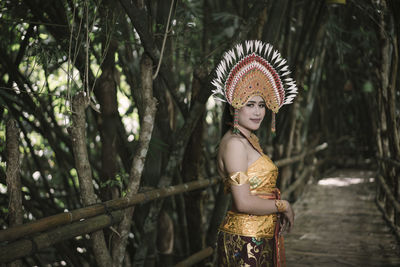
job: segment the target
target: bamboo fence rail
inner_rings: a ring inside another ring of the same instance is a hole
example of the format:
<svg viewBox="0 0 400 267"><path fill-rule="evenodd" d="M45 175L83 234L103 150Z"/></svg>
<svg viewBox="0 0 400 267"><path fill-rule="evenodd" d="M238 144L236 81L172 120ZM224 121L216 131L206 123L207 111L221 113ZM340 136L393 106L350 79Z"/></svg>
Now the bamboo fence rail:
<svg viewBox="0 0 400 267"><path fill-rule="evenodd" d="M300 154L289 158L278 160L274 162L277 167L281 167L289 165L299 161L305 158L306 156L317 153L318 152L324 150L328 147L328 144L327 143L323 143L311 149L307 150Z"/></svg>
<svg viewBox="0 0 400 267"><path fill-rule="evenodd" d="M143 193L139 193L130 199L122 198L113 200L76 210L44 218L34 222L0 231L0 237L4 240L15 240L16 238L25 237L0 247L0 263L8 262L34 253L58 242L62 241L87 233L96 231L121 221L123 213L122 209L137 204L164 197L199 189L216 184L220 181L220 177L213 178L172 186L162 189L158 189ZM28 236L40 231L46 231L33 237ZM53 230L54 226L59 226Z"/></svg>
<svg viewBox="0 0 400 267"><path fill-rule="evenodd" d="M137 194L133 197L129 198L125 197L116 199L86 207L58 214L40 219L36 221L2 230L0 232L0 242L4 242L7 244L0 247L0 263L7 262L29 255L54 244L83 234L92 232L109 226L120 221L122 217L122 210L131 206L153 200L177 194L207 187L216 184L221 181L221 177L213 177L213 178L201 180L154 190ZM299 155L289 158L276 161L276 165L279 167L287 166L303 159L307 156L328 148L326 142ZM212 254L213 248L207 247L179 263L183 266L189 266L204 259Z"/></svg>
<svg viewBox="0 0 400 267"><path fill-rule="evenodd" d="M218 183L221 179L218 177L214 177L209 179L200 180L183 184L171 186L166 188L152 190L147 192L139 193L131 198L120 198L78 209L58 214L48 217L40 219L36 221L2 230L0 232L0 242L7 241L11 241L35 233L48 230L52 228L92 217L98 215L107 213L111 211L122 209L138 204L157 199L185 192L203 188Z"/></svg>
<svg viewBox="0 0 400 267"><path fill-rule="evenodd" d="M304 169L303 171L297 179L282 193L282 199L287 199L290 195L293 192L301 185L306 183L308 179L306 179L310 176L308 175L313 171L309 169Z"/></svg>
<svg viewBox="0 0 400 267"><path fill-rule="evenodd" d="M1 247L0 252L0 263L6 263L25 256L33 254L43 249L51 246L61 241L67 240L74 237L100 230L122 220L123 214L123 210L115 211L107 215L100 215L84 220L65 225L34 236L21 239Z"/></svg>
<svg viewBox="0 0 400 267"><path fill-rule="evenodd" d="M282 194L282 198L288 198L291 193L293 192L302 185L306 183L307 183L309 175L315 168L315 166L313 167L304 169L303 171L297 179L286 189L284 191ZM308 155L313 154L314 154L327 148L328 147L327 143L324 143L312 149L307 152L303 153L300 156L302 157L296 156L297 160L297 161L301 160ZM286 160L285 159L284 163L290 162Z"/></svg>

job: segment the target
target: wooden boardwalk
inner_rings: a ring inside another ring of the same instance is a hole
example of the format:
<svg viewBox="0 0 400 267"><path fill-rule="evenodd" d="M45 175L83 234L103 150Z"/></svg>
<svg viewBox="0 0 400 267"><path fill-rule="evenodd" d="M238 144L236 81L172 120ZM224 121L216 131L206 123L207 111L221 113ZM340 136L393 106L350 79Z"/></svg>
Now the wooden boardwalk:
<svg viewBox="0 0 400 267"><path fill-rule="evenodd" d="M400 249L395 237L391 232L375 203L375 184L372 177L374 173L354 170L343 170L339 172L333 173L329 177L322 180L318 184L308 185L301 198L294 206L295 214L295 225L293 231L285 237L287 267L308 266L320 266L324 267L337 266L380 266L384 267L395 266L400 266Z"/></svg>

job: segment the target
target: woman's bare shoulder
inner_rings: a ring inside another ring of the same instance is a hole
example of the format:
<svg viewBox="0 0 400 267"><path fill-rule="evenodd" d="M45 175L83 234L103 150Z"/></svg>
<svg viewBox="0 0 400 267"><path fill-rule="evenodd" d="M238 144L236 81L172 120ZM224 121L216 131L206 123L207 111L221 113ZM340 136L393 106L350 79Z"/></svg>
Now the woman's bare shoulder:
<svg viewBox="0 0 400 267"><path fill-rule="evenodd" d="M240 171L246 172L247 168L247 152L246 147L243 141L241 136L236 135L232 134L227 134L229 135L225 135L221 141L219 154L218 156L221 170L226 174L228 174Z"/></svg>
<svg viewBox="0 0 400 267"><path fill-rule="evenodd" d="M228 156L236 154L245 155L247 155L246 147L243 141L244 138L238 135L228 133L226 134L225 134L221 141L219 155L225 158Z"/></svg>

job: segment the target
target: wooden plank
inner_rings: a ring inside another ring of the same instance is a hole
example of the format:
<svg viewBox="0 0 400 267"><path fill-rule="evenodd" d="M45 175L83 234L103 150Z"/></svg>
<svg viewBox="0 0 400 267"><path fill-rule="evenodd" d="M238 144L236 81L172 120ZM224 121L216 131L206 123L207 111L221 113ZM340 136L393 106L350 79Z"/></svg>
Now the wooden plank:
<svg viewBox="0 0 400 267"><path fill-rule="evenodd" d="M307 185L303 195L294 205L296 216L293 231L285 236L287 266L367 266L400 266L400 251L398 242L388 226L383 219L381 214L375 203L375 191L376 185L371 178L374 174L353 170L342 170L342 172L333 174L330 180L324 180L326 184Z"/></svg>

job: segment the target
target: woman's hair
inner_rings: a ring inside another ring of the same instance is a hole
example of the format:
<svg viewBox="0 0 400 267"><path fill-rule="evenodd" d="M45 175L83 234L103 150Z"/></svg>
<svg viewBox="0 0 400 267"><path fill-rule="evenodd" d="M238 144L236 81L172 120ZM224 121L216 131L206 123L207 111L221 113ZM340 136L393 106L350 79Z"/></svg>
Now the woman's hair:
<svg viewBox="0 0 400 267"><path fill-rule="evenodd" d="M221 137L231 128L232 128L233 119L232 112L232 107L228 104L226 103L223 111L221 123Z"/></svg>

